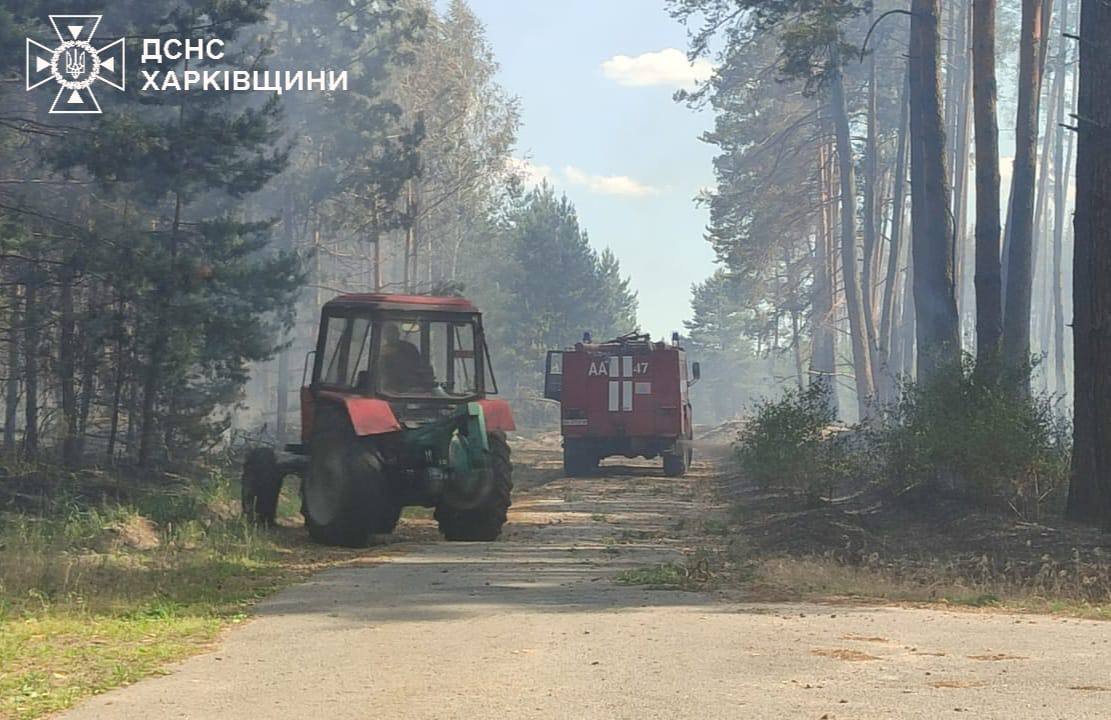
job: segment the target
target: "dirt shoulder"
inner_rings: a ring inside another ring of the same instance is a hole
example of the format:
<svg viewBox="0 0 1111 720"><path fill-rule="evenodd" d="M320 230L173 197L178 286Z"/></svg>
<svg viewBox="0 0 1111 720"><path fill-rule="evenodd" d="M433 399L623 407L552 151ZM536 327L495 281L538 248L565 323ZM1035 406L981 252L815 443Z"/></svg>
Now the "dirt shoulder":
<svg viewBox="0 0 1111 720"><path fill-rule="evenodd" d="M731 538L731 558L750 557L747 569L751 586L769 597L799 597L862 598L1052 612L1111 620L1111 536L1094 529L1063 522L1030 523L1002 511L969 508L966 500L908 495L896 497L875 488L840 488L829 502L813 503L785 489L757 487L730 459L726 445L716 447L720 469L714 493L729 507L727 535Z"/></svg>

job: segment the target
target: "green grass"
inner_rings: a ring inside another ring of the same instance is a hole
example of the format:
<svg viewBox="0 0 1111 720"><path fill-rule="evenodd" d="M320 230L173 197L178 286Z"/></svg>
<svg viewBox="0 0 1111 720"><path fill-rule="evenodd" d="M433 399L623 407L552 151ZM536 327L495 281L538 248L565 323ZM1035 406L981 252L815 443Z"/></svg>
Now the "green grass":
<svg viewBox="0 0 1111 720"><path fill-rule="evenodd" d="M617 574L615 581L620 584L646 586L652 589L681 589L685 580L685 575L681 566L671 563L665 563L650 566L628 569Z"/></svg>
<svg viewBox="0 0 1111 720"><path fill-rule="evenodd" d="M729 534L729 526L723 521L716 518L705 518L702 522L702 530L706 535L723 536Z"/></svg>
<svg viewBox="0 0 1111 720"><path fill-rule="evenodd" d="M123 503L102 503L86 506L62 499L40 514L0 513L0 718L27 720L64 709L82 698L158 672L170 662L204 649L222 629L243 619L257 600L327 563L357 557L355 552L326 549L308 544L300 528L259 529L241 520L236 511L238 486L217 472L192 483L180 483L151 494L140 494ZM297 513L296 484L280 506L286 516Z"/></svg>
<svg viewBox="0 0 1111 720"><path fill-rule="evenodd" d="M694 591L705 590L710 579L707 564L694 558L689 558L686 566L675 563L664 563L625 570L615 575L615 580L618 584L643 586L655 590L673 590Z"/></svg>
<svg viewBox="0 0 1111 720"><path fill-rule="evenodd" d="M432 520L434 509L418 506L407 506L403 508L401 516L403 519L420 520Z"/></svg>

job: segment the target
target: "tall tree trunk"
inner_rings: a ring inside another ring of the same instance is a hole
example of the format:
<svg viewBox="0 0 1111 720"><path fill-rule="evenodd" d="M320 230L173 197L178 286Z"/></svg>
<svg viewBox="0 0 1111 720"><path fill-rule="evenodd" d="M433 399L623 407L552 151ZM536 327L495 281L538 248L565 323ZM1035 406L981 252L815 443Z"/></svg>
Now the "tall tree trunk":
<svg viewBox="0 0 1111 720"><path fill-rule="evenodd" d="M803 369L802 346L800 327L800 300L798 292L799 283L798 268L793 261L790 250L784 247L784 255L785 271L788 285L789 297L789 311L791 326L791 345L796 374L797 385L799 390L805 389L806 383L805 374Z"/></svg>
<svg viewBox="0 0 1111 720"><path fill-rule="evenodd" d="M122 297L117 299L116 313L113 319L113 335L115 339L115 366L113 376L113 395L111 409L109 433L105 454L107 459L110 463L114 461L116 440L118 433L123 388L127 377L128 356L125 346L124 313L124 302Z"/></svg>
<svg viewBox="0 0 1111 720"><path fill-rule="evenodd" d="M912 380L916 378L915 354L916 334L916 315L914 301L914 267L913 254L910 250L913 246L913 231L907 255L907 264L903 282L901 309L901 315L898 344L900 361L896 366L900 374L906 378Z"/></svg>
<svg viewBox="0 0 1111 720"><path fill-rule="evenodd" d="M38 292L38 272L32 268L25 288L24 321L24 386L25 390L24 405L25 418L23 452L26 457L31 458L37 454L39 442L38 395L38 379L41 319Z"/></svg>
<svg viewBox="0 0 1111 720"><path fill-rule="evenodd" d="M1053 286L1054 348L1055 394L1064 395L1068 392L1066 375L1065 330L1063 299L1063 260L1064 228L1068 202L1068 191L1071 175L1073 134L1066 131L1065 94L1062 90L1062 100L1057 107L1056 144L1056 166L1058 170L1055 187L1053 265ZM1058 71L1062 73L1062 84L1067 73L1069 40L1062 38L1061 47L1058 59ZM1069 33L1069 0L1062 0L1061 21L1062 34ZM1072 84L1073 93L1068 104L1070 114L1075 104L1076 80ZM1067 135L1068 152L1063 153Z"/></svg>
<svg viewBox="0 0 1111 720"><path fill-rule="evenodd" d="M955 282L958 310L963 338L966 319L969 314L965 309L972 303L970 261L970 245L968 235L968 181L971 156L969 150L972 116L972 64L970 51L972 0L966 0L962 10L961 53L959 65L960 89L959 105L956 114L956 127L953 156L954 160L953 204L956 259Z"/></svg>
<svg viewBox="0 0 1111 720"><path fill-rule="evenodd" d="M841 211L841 249L842 273L853 353L853 363L859 414L861 418L869 416L871 403L875 394L871 361L870 343L868 338L856 252L856 190L853 155L839 49L833 44L831 54L830 107L835 133L840 183Z"/></svg>
<svg viewBox="0 0 1111 720"><path fill-rule="evenodd" d="M1002 287L1000 249L1000 181L997 116L996 111L997 88L995 69L995 16L996 0L973 0L973 89L976 193L975 266L977 365L982 373L989 373L989 368L998 361L1002 335Z"/></svg>
<svg viewBox="0 0 1111 720"><path fill-rule="evenodd" d="M182 194L179 190L176 194L175 207L170 236L170 276L164 284L156 312L156 316L159 320L154 330L143 381L142 420L140 431L138 461L140 466L148 465L154 451L155 427L154 416L163 375L162 369L169 340L169 328L166 327L168 311L173 305L169 296L176 293L177 279L175 274L178 242L184 202Z"/></svg>
<svg viewBox="0 0 1111 720"><path fill-rule="evenodd" d="M7 362L7 376L5 384L5 413L3 447L6 454L14 453L16 445L16 427L18 420L18 410L20 386L21 322L21 314L20 309L23 301L20 284L9 278L11 282L9 290L9 322L7 334L8 353Z"/></svg>
<svg viewBox="0 0 1111 720"><path fill-rule="evenodd" d="M942 123L938 66L939 53L938 0L912 0L910 44L910 114L914 288L917 334L917 362L919 379L929 379L939 368L958 364L960 351L959 328L954 289L953 246L948 179L945 155L945 133Z"/></svg>
<svg viewBox="0 0 1111 720"><path fill-rule="evenodd" d="M811 384L821 384L834 412L838 412L835 383L836 367L836 322L834 316L834 302L835 276L833 250L832 205L829 178L830 153L824 138L818 145L818 202L817 231L815 239L811 311L812 315L811 326L813 330L810 366Z"/></svg>
<svg viewBox="0 0 1111 720"><path fill-rule="evenodd" d="M1111 315L1111 144L1108 140L1108 120L1111 116L1111 46L1111 4L1097 0L1081 1L1078 79L1076 205L1074 228L1073 298L1074 306L1074 438L1071 478L1066 512L1069 518L1111 529L1111 323L1107 320Z"/></svg>
<svg viewBox="0 0 1111 720"><path fill-rule="evenodd" d="M284 444L286 440L290 389L289 385L290 365L290 349L288 339L283 337L283 345L279 352L277 372L275 434L279 444ZM291 252L295 246L294 233L293 202L288 185L287 190L283 231L284 249ZM293 310L296 314L296 304Z"/></svg>
<svg viewBox="0 0 1111 720"><path fill-rule="evenodd" d="M882 372L881 363L876 361L875 350L878 340L874 305L875 291L875 257L878 247L877 216L878 143L877 138L877 81L874 51L869 58L869 69L867 93L866 141L863 192L864 197L863 218L862 309L865 322L866 338L872 360L870 364L873 374L872 385L875 393L881 385L880 376Z"/></svg>
<svg viewBox="0 0 1111 720"><path fill-rule="evenodd" d="M909 92L909 72L905 77L901 99L893 194L893 204L890 243L882 304L878 361L883 367L882 374L884 387L878 389L882 398L888 399L892 396L899 367L893 362L895 321L896 288L903 251L903 231L905 216L905 203L907 136Z"/></svg>
<svg viewBox="0 0 1111 720"><path fill-rule="evenodd" d="M1051 174L1060 172L1057 166L1050 164L1053 157L1053 129L1060 99L1058 77L1054 76L1047 91L1045 122L1036 188L1033 252L1033 281L1040 288L1038 302L1032 302L1031 321L1037 320L1036 325L1032 324L1032 353L1039 356L1047 356L1051 341L1052 295L1051 266L1052 236L1049 231L1047 220L1050 191L1049 178ZM1048 366L1043 364L1040 379L1044 390L1048 390Z"/></svg>
<svg viewBox="0 0 1111 720"><path fill-rule="evenodd" d="M77 436L78 442L77 452L79 457L83 454L91 410L97 394L97 379L98 353L101 344L105 338L100 335L95 337L87 330L82 334L80 343L81 353L81 378L79 399ZM101 292L93 294L92 302L95 308L99 304Z"/></svg>
<svg viewBox="0 0 1111 720"><path fill-rule="evenodd" d="M1013 213L1010 221L1004 318L1003 353L1006 363L1020 365L1028 361L1031 352L1030 333L1033 269L1033 231L1041 70L1043 11L1042 0L1023 0L1020 41L1020 60L1016 125L1016 148L1013 177Z"/></svg>
<svg viewBox="0 0 1111 720"><path fill-rule="evenodd" d="M63 460L69 465L76 462L78 416L75 385L76 363L74 295L72 270L67 268L63 273L61 280L60 301L60 327L57 368L61 391L61 399L64 433L62 447Z"/></svg>

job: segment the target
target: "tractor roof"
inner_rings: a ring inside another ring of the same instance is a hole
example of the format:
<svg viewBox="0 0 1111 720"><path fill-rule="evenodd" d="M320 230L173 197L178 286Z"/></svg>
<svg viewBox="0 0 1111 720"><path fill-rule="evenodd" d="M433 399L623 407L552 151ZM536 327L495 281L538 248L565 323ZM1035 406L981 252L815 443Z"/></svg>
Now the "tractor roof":
<svg viewBox="0 0 1111 720"><path fill-rule="evenodd" d="M478 313L477 308L467 299L460 297L370 293L346 294L338 296L327 303L326 307L365 308L376 310L394 310L435 311L469 313Z"/></svg>

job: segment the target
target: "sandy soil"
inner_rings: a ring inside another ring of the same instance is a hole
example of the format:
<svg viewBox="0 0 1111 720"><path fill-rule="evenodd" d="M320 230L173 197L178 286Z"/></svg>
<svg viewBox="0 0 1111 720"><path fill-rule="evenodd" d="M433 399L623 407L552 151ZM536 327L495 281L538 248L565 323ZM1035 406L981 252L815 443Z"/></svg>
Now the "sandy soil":
<svg viewBox="0 0 1111 720"><path fill-rule="evenodd" d="M715 541L700 534L704 519L720 511L710 493L714 463L700 460L686 480L670 481L652 464L608 465L596 479L563 479L553 438L516 441L518 490L504 540L490 544L449 544L438 541L428 521L406 521L397 544L367 552L382 562L327 571L260 604L255 619L232 632L217 649L174 666L167 675L93 698L65 718L439 718L700 718L1106 718L1111 716L1111 624L1049 617L897 608L753 602L706 593L648 589L614 582L620 571L665 562L687 565Z"/></svg>

